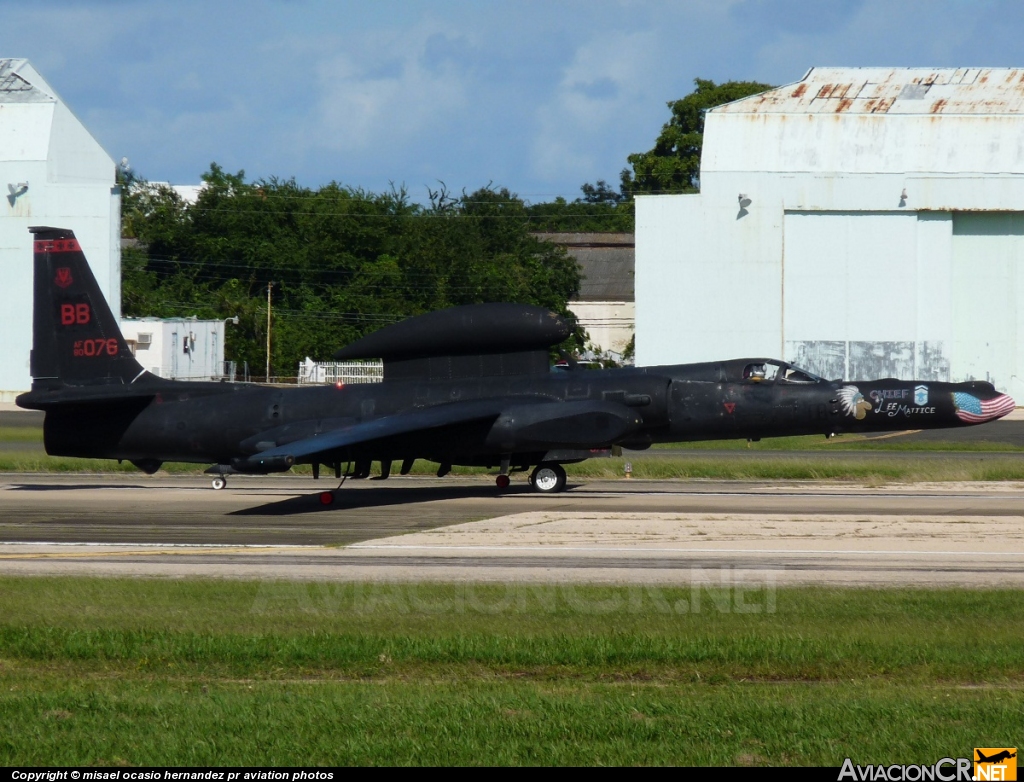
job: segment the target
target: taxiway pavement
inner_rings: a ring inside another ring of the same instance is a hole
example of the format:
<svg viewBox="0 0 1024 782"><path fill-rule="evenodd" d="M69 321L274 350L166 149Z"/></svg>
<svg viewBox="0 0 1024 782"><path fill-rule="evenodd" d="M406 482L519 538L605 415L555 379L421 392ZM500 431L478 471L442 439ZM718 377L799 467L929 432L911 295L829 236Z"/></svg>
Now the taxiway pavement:
<svg viewBox="0 0 1024 782"><path fill-rule="evenodd" d="M486 479L394 478L387 482L348 482L331 506L320 505L316 490L334 485L294 477L235 478L227 490L213 492L201 477L7 475L0 477L0 574L81 574L172 577L194 576L308 580L683 583L727 577L751 583L896 584L1024 587L1024 484L941 484L877 487L830 483L772 482L592 481L555 496L537 495L522 482L501 493Z"/></svg>

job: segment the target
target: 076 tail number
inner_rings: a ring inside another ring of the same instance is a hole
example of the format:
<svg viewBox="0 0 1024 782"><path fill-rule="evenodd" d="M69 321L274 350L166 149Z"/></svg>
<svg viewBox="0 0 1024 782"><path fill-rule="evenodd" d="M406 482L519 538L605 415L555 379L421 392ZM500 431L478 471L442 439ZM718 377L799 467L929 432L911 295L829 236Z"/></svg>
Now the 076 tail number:
<svg viewBox="0 0 1024 782"><path fill-rule="evenodd" d="M110 339L89 339L76 341L73 345L73 356L96 357L104 355L111 356L116 356L118 353L118 343L117 339L112 338Z"/></svg>

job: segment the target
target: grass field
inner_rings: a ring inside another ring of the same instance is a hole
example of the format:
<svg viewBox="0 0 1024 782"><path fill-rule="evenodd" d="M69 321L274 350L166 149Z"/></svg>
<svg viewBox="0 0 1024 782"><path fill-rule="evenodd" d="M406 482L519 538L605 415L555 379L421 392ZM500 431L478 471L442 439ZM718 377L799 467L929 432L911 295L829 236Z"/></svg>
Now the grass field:
<svg viewBox="0 0 1024 782"><path fill-rule="evenodd" d="M1017 591L781 589L776 593L754 590L742 600L726 593L704 593L699 612L689 588L253 583L249 582L2 578L0 587L0 765L99 764L641 764L840 764L847 755L862 763L932 763L942 756L966 755L978 743L1015 745L1024 727L1024 605ZM759 607L756 613L738 613L739 605Z"/></svg>
<svg viewBox="0 0 1024 782"><path fill-rule="evenodd" d="M1024 450L1008 444L985 442L915 442L892 438L868 438L849 436L827 440L821 437L776 438L749 444L745 441L716 441L670 446L705 452L709 455L659 456L659 448L625 457L595 459L566 467L571 478L623 478L625 463L630 462L633 477L650 479L833 480L865 481L874 483L928 481L1024 481ZM42 430L34 427L0 427L0 443L8 446L0 451L0 473L56 472L61 473L134 473L138 470L132 464L106 460L48 456L41 450ZM208 465L166 463L161 469L170 474L201 474ZM420 459L413 467L413 475L431 475L438 465ZM901 455L906 452L931 451L943 457L915 460ZM454 467L454 475L483 475L490 472L482 468ZM729 454L749 449L765 455L757 459ZM292 474L310 474L308 465L293 468ZM794 456L793 451L812 451L814 455Z"/></svg>

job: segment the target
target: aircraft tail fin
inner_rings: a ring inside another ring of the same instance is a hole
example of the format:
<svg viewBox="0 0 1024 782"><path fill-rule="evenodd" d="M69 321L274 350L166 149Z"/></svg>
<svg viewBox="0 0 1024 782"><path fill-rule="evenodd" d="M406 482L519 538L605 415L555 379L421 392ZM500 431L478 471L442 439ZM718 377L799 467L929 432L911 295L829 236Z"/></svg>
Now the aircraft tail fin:
<svg viewBox="0 0 1024 782"><path fill-rule="evenodd" d="M69 385L130 384L148 375L135 359L121 333L118 322L101 292L73 230L48 227L32 227L34 252L34 292L33 343L30 364L34 390L51 389Z"/></svg>

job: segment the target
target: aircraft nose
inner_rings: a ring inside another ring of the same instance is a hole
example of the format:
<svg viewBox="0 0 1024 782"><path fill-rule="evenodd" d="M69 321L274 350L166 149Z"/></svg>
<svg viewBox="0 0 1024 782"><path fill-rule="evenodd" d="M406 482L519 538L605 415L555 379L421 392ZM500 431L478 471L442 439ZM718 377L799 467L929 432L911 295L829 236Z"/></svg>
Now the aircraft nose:
<svg viewBox="0 0 1024 782"><path fill-rule="evenodd" d="M1016 406L1015 401L1012 397L1007 394L998 394L991 402L998 410L996 418L1001 418L1014 410Z"/></svg>

